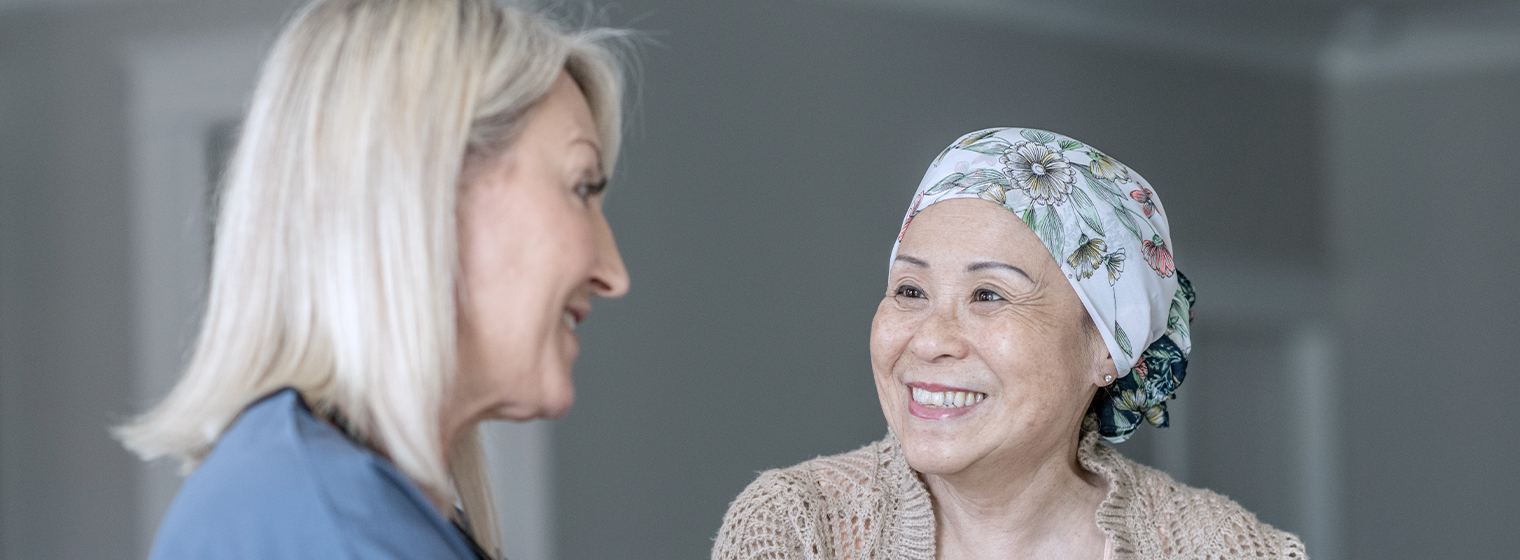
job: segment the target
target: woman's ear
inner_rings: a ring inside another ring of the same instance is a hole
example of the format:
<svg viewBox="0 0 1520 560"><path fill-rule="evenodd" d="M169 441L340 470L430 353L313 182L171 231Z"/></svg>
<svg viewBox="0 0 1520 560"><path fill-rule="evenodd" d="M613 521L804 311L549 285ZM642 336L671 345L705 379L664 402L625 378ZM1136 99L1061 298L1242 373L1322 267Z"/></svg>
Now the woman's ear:
<svg viewBox="0 0 1520 560"><path fill-rule="evenodd" d="M1116 368L1110 351L1108 351L1105 344L1105 348L1101 351L1102 359L1097 360L1097 367L1095 375L1095 384L1101 387L1110 385L1116 380L1115 376Z"/></svg>
<svg viewBox="0 0 1520 560"><path fill-rule="evenodd" d="M1094 357L1093 380L1094 384L1100 387L1111 385L1115 380L1116 367L1111 352L1096 326L1089 320L1085 326L1090 348Z"/></svg>

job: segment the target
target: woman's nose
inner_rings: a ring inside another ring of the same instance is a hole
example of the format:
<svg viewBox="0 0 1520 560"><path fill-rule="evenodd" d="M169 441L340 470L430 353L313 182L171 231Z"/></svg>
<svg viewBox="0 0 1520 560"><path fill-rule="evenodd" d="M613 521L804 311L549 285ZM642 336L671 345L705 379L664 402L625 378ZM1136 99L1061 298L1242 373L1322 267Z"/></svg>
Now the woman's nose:
<svg viewBox="0 0 1520 560"><path fill-rule="evenodd" d="M595 295L605 298L619 298L625 295L630 288L631 279L620 254L608 222L602 217L597 237L596 264L592 271L591 281Z"/></svg>
<svg viewBox="0 0 1520 560"><path fill-rule="evenodd" d="M934 362L963 359L969 354L970 346L960 322L960 314L953 304L943 303L936 305L914 333L908 349L925 362Z"/></svg>

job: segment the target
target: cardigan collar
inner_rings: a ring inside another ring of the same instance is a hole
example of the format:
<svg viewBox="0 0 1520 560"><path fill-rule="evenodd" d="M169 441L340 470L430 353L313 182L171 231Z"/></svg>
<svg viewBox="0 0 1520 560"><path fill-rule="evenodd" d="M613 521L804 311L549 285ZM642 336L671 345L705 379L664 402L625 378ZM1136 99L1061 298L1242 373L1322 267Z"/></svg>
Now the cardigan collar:
<svg viewBox="0 0 1520 560"><path fill-rule="evenodd" d="M932 558L936 556L936 538L937 530L931 494L921 475L909 466L896 435L889 433L879 449L880 470L885 489L889 489L900 501L892 510L897 515L901 532L896 535L884 535L893 557ZM1125 529L1125 518L1134 501L1134 472L1118 452L1103 444L1089 417L1084 423L1077 451L1078 463L1084 468L1102 477L1108 484L1108 493L1095 512L1097 524L1113 544L1111 560L1127 560L1138 557L1135 539Z"/></svg>

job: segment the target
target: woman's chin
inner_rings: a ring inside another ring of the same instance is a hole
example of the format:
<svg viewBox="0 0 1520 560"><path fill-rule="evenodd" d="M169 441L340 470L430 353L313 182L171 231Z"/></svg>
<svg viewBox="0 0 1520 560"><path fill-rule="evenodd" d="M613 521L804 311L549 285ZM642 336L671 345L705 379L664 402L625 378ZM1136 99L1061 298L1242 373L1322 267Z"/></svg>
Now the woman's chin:
<svg viewBox="0 0 1520 560"><path fill-rule="evenodd" d="M525 395L518 394L518 399L502 403L495 408L494 413L490 415L492 419L523 422L539 419L554 419L564 416L572 406L575 397L573 385L566 381L562 386L555 388L546 387L534 398L521 398Z"/></svg>
<svg viewBox="0 0 1520 560"><path fill-rule="evenodd" d="M971 450L954 442L936 438L921 438L909 436L909 440L901 440L904 455L910 467L921 473L935 475L948 475L962 471L973 461Z"/></svg>
<svg viewBox="0 0 1520 560"><path fill-rule="evenodd" d="M966 441L966 436L977 431L967 426L923 419L911 416L904 411L900 422L892 423L893 432L900 444L908 463L914 470L928 474L948 474L961 471L971 462L976 446Z"/></svg>
<svg viewBox="0 0 1520 560"><path fill-rule="evenodd" d="M571 407L575 399L575 391L568 366L563 373L552 379L545 381L545 390L540 401L540 412L539 417L546 419L556 419L565 415Z"/></svg>
<svg viewBox="0 0 1520 560"><path fill-rule="evenodd" d="M546 405L542 413L539 417L543 419L557 419L565 415L569 410L573 403L573 393L571 396L558 403Z"/></svg>

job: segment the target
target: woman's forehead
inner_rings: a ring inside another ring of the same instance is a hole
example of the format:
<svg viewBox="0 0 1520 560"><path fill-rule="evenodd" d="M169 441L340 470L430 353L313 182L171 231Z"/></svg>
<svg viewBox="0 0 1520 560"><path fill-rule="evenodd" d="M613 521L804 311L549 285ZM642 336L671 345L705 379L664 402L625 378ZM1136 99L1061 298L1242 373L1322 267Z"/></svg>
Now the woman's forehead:
<svg viewBox="0 0 1520 560"><path fill-rule="evenodd" d="M1031 265L1041 261L1054 262L1041 241L1014 213L993 202L977 199L957 199L943 201L927 208L917 214L905 232L898 254L920 261L932 267L939 261L949 264L964 264L979 261L1005 262L1022 266Z"/></svg>

